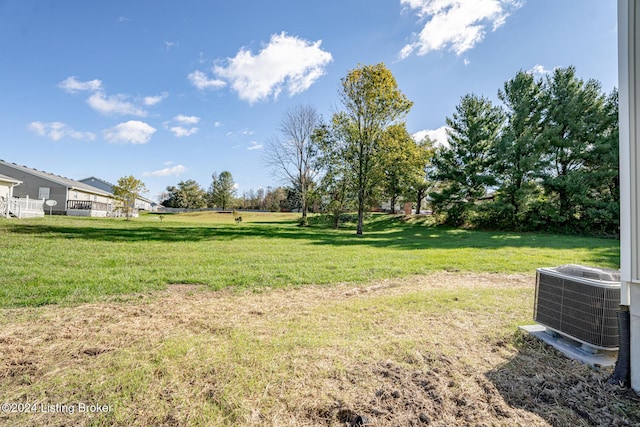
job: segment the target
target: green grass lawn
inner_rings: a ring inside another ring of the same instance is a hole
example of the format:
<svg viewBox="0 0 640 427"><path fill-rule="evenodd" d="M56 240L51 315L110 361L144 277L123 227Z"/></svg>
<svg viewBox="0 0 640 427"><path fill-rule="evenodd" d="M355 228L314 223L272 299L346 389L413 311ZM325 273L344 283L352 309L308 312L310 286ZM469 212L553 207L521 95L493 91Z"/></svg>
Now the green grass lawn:
<svg viewBox="0 0 640 427"><path fill-rule="evenodd" d="M375 216L366 224L364 236L356 236L353 228L334 229L320 225L302 228L296 225L297 215L242 213L244 221L237 226L230 214L206 213L165 215L162 222L158 215L145 215L132 221L54 216L28 220L0 219L0 307L84 302L165 288L169 284L203 284L215 289L231 286L252 288L344 282L358 282L445 270L456 271L535 274L535 268L570 263L616 268L619 264L619 242L614 240L541 234L472 231L445 228L403 221L384 215Z"/></svg>
<svg viewBox="0 0 640 427"><path fill-rule="evenodd" d="M533 278L537 267L573 263L618 268L620 244L615 240L541 234L470 231L431 226L419 220L403 221L396 217L377 215L367 222L364 236L358 237L350 224L337 231L320 224L298 228L296 214L242 214L243 222L237 226L230 214L207 213L143 216L133 221L64 217L23 220L0 219L0 355L0 402L109 406L107 413L0 412L0 424L9 426L286 425L345 425L351 413L368 415L380 426L410 425L426 418L443 425L620 425L640 422L638 398L623 389L606 385L607 372L597 372L563 357L517 331L517 326L531 322L534 293ZM232 287L227 292L206 291Z"/></svg>

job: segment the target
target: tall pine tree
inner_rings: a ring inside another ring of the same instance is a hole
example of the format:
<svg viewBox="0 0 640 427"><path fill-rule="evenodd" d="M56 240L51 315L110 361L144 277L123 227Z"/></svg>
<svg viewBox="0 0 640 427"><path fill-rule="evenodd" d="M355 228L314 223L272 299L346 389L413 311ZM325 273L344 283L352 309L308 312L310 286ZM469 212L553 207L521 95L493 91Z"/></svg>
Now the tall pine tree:
<svg viewBox="0 0 640 427"><path fill-rule="evenodd" d="M606 121L605 100L598 82L594 80L583 81L576 76L574 66L562 69L556 69L551 76L547 77L544 94L545 112L541 137L542 158L544 166L541 176L546 198L543 210L547 219L549 227L559 231L574 232L584 231L585 225L583 221L585 214L583 201L589 197L590 188L587 167L593 152L597 147L604 129L602 124Z"/></svg>
<svg viewBox="0 0 640 427"><path fill-rule="evenodd" d="M542 81L536 81L531 73L520 71L515 77L505 83L503 89L498 92L499 99L503 102L506 114L506 123L496 149L496 155L493 169L499 182L493 219L501 226L512 229L525 228L529 206L535 198L538 187L535 181L542 167L539 141L542 128L543 107L542 98Z"/></svg>
<svg viewBox="0 0 640 427"><path fill-rule="evenodd" d="M497 183L495 176L492 172L495 156L495 152L504 121L504 114L500 107L495 106L486 98L471 94L463 96L452 118L447 118L449 147L439 147L433 161L435 177L440 183L440 191L431 193L433 210L437 213L446 213L446 223L459 226L468 221L478 199L485 195L488 189Z"/></svg>

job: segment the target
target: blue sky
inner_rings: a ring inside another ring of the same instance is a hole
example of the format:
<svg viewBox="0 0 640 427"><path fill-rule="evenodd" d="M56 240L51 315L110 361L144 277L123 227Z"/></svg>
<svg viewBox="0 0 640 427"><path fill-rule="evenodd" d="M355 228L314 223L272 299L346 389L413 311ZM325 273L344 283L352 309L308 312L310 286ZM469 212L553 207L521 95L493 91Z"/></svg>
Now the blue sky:
<svg viewBox="0 0 640 427"><path fill-rule="evenodd" d="M115 183L120 176L133 175L147 183L149 199L182 180L193 179L207 189L213 172L231 171L239 192L280 184L264 166L264 142L277 135L277 126L289 106L312 105L327 119L340 108L337 94L341 78L358 65L384 62L396 78L399 88L415 103L406 120L410 133L442 136L442 127L463 95L473 93L497 100L496 92L521 69L542 75L556 67L574 65L580 78L600 80L605 93L617 86L617 2L610 0L340 0L309 1L279 0L172 1L0 0L0 159L77 179L93 176Z"/></svg>

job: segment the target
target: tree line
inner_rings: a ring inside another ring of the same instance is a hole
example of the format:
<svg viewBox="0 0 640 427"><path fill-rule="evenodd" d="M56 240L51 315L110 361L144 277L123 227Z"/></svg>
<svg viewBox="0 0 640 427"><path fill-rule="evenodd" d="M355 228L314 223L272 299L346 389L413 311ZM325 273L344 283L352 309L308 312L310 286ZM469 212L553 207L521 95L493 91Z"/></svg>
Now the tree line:
<svg viewBox="0 0 640 427"><path fill-rule="evenodd" d="M299 197L302 211L301 225L306 224L306 212L312 203L333 218L334 227L338 227L342 212L357 211L357 234L363 234L364 215L384 198L391 199L392 211L397 200L414 195L419 206L426 193L427 186L425 171L433 150L430 140L416 142L408 132L404 120L413 103L400 91L394 77L383 63L373 65L364 65L352 70L342 79L338 94L343 110L334 114L328 123L311 106L299 106L288 110L278 127L281 137L269 141L266 152L267 163L275 173L279 173Z"/></svg>
<svg viewBox="0 0 640 427"><path fill-rule="evenodd" d="M429 174L434 184L431 203L434 213L445 223L457 226L465 224L510 230L553 231L567 233L591 233L617 235L619 223L618 125L618 93L615 89L609 94L602 93L599 81L578 79L574 67L556 69L543 79L535 79L531 73L520 71L497 92L501 105L495 105L485 97L470 94L463 97L451 118L447 118L449 147L439 147L434 156Z"/></svg>
<svg viewBox="0 0 640 427"><path fill-rule="evenodd" d="M211 184L207 190L203 189L196 181L192 179L181 181L176 186L168 186L165 192L160 196L162 205L166 207L175 208L191 209L218 208L223 210L234 209L242 209L272 211L286 211L299 209L300 206L292 190L284 187L251 189L238 194L232 175L229 171L224 171L219 174L213 172Z"/></svg>
<svg viewBox="0 0 640 427"><path fill-rule="evenodd" d="M599 81L578 79L574 67L560 68L543 78L536 78L532 73L520 71L497 92L499 104L476 94L464 94L451 116L447 118L447 144L437 146L427 138L417 141L407 131L405 119L413 103L401 92L392 73L382 64L358 66L341 79L338 95L342 108L326 122L313 106L300 105L287 110L277 127L278 135L267 141L264 159L266 165L283 180L280 188L245 192L239 198L230 172L213 173L211 186L206 192L193 179L168 187L162 205L193 208L210 207L300 211L303 226L312 207L328 214L337 228L344 212L357 212L356 234L362 234L364 216L384 200L389 201L392 213L399 202L411 202L418 213L427 204L437 222L450 225L515 230L537 230L576 233L617 234L619 218L618 135L618 95L615 89L609 94L603 93Z"/></svg>

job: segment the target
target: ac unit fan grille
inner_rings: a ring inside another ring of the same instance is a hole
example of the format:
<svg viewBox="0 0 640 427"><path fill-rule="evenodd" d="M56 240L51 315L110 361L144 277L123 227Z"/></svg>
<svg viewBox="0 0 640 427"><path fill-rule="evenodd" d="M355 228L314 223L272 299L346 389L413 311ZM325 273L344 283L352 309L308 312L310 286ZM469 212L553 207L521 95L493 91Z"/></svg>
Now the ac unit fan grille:
<svg viewBox="0 0 640 427"><path fill-rule="evenodd" d="M536 297L534 311L534 321L586 344L599 348L618 348L619 336L616 311L620 300L620 287L604 287L588 284L570 277L561 277L538 271L536 283Z"/></svg>

